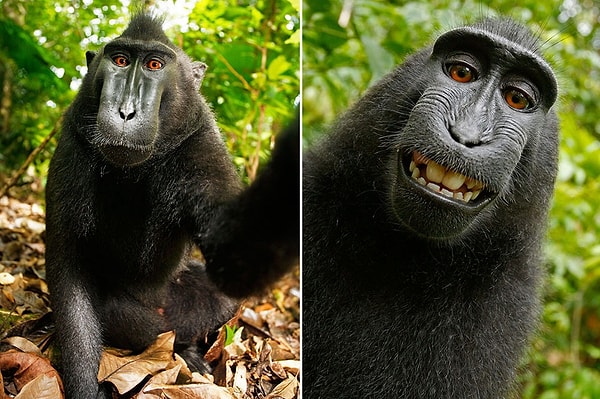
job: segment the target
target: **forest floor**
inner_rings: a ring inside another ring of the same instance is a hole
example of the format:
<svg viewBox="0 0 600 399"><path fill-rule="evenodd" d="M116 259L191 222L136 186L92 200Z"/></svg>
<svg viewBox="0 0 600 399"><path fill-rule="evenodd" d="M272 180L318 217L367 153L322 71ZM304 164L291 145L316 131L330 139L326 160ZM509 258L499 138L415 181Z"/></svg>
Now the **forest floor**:
<svg viewBox="0 0 600 399"><path fill-rule="evenodd" d="M104 352L100 367L99 380L111 382L115 388L114 398L168 398L195 397L207 399L298 398L300 361L300 305L299 268L297 268L262 296L249 299L244 302L236 318L229 323L232 327L223 327L217 339L205 357L215 367L211 376L191 373L183 360L173 354L174 333L170 332L160 335L154 344L141 354L133 354L108 347ZM60 377L49 361L53 356L53 330L48 289L45 280L44 210L39 199L43 197L30 189L13 188L19 198L0 197L0 340L0 368L4 391L0 393L0 399L12 397L19 394L18 398L63 398Z"/></svg>

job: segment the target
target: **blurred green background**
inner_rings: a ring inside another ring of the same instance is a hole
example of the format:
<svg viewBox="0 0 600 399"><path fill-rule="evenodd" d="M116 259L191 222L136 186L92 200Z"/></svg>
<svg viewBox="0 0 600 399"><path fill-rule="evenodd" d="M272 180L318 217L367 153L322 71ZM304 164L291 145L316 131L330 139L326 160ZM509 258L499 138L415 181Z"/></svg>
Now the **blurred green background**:
<svg viewBox="0 0 600 399"><path fill-rule="evenodd" d="M438 34L448 29L486 17L501 15L511 17L526 24L542 38L544 52L556 71L560 82L560 100L556 107L560 116L562 132L559 173L546 246L548 276L542 326L523 365L519 383L522 398L548 399L553 398L600 398L600 145L600 2L589 0L459 1L455 0L401 1L349 0L326 2L318 0L304 0L303 7L303 137L306 146L325 130L334 117L347 108L366 88L414 51L432 42Z"/></svg>
<svg viewBox="0 0 600 399"><path fill-rule="evenodd" d="M8 175L23 162L29 153L51 132L75 94L85 72L85 50L96 50L122 32L128 21L131 11L136 7L153 8L166 16L165 30L168 36L192 58L207 63L208 69L200 90L213 109L241 175L247 180L253 179L260 164L268 158L275 134L293 118L300 93L300 29L299 0L219 0L136 1L135 7L129 0L34 1L0 0L0 176ZM56 142L55 137L36 159L25 178L45 177L48 163Z"/></svg>
<svg viewBox="0 0 600 399"><path fill-rule="evenodd" d="M562 135L559 174L546 247L548 276L542 327L523 366L520 382L522 398L600 398L600 146L600 2L593 0L457 1L385 1L363 0L329 1L305 0L303 4L303 137L307 146L341 112L373 83L418 48L428 44L442 31L486 16L507 15L525 23L541 36L545 53L559 76L561 94L557 107L561 120ZM299 0L145 1L168 14L166 33L192 57L210 65L201 90L212 106L241 175L250 181L269 154L275 133L294 115L293 106L299 102L300 63ZM115 37L126 24L130 6L128 0L37 1L0 0L0 179L10 175L55 127L72 98L86 69L84 53ZM56 137L36 159L20 183L43 179L55 144Z"/></svg>

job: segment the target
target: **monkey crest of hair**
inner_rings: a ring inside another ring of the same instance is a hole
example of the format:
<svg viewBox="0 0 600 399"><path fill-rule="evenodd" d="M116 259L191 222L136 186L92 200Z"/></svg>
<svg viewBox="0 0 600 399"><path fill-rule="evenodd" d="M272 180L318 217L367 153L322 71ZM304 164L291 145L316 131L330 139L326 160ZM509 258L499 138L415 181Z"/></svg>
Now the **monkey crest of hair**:
<svg viewBox="0 0 600 399"><path fill-rule="evenodd" d="M199 91L207 65L192 60L168 40L161 27L162 18L143 13L135 15L127 29L97 52L87 52L88 72L76 97L65 114L61 137L50 165L46 194L47 210L47 274L56 326L56 337L60 352L60 367L67 399L112 398L110 384L98 385L97 374L103 344L142 352L163 331L176 330L175 349L194 371L211 371L203 356L205 339L232 317L238 306L237 299L261 291L297 263L299 247L299 131L297 122L279 135L270 161L249 188L243 188L210 109ZM200 247L207 264L201 264L190 259L192 246Z"/></svg>
<svg viewBox="0 0 600 399"><path fill-rule="evenodd" d="M145 40L149 37L175 48L177 47L171 42L163 31L162 26L165 20L164 16L140 12L134 15L126 29L123 32L121 36L129 38L133 40Z"/></svg>
<svg viewBox="0 0 600 399"><path fill-rule="evenodd" d="M558 132L554 106L558 90L553 72L540 53L537 38L524 27L510 20L488 19L476 24L453 29L441 35L434 44L410 57L373 87L333 125L329 135L307 152L304 160L303 323L303 393L309 398L481 398L497 399L513 393L516 370L539 317L541 247L557 168Z"/></svg>

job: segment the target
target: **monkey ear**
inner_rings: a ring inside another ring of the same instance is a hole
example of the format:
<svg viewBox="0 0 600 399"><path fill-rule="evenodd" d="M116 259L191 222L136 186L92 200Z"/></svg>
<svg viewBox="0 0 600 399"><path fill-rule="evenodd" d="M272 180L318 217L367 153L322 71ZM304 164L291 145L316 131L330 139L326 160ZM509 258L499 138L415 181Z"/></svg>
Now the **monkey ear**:
<svg viewBox="0 0 600 399"><path fill-rule="evenodd" d="M200 86L205 74L207 67L207 65L201 62L193 62L192 65L192 71L194 79L194 82L197 90Z"/></svg>
<svg viewBox="0 0 600 399"><path fill-rule="evenodd" d="M87 51L86 54L86 58L87 66L89 67L93 60L97 54L97 52L91 51Z"/></svg>

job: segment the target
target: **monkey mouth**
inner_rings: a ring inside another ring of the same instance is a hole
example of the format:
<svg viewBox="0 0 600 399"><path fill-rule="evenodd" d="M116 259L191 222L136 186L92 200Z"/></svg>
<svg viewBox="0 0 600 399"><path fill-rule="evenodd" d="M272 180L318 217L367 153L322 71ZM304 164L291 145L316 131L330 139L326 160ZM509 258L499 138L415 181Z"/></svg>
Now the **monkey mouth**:
<svg viewBox="0 0 600 399"><path fill-rule="evenodd" d="M100 145L100 150L106 159L113 164L117 166L134 166L143 162L149 158L152 152L152 146L133 146L111 145Z"/></svg>
<svg viewBox="0 0 600 399"><path fill-rule="evenodd" d="M438 163L418 152L414 151L411 156L407 156L405 162L405 168L408 175L412 180L432 193L438 196L452 200L461 204L465 204L473 206L479 206L491 199L492 193L487 189L485 184L480 181L462 174Z"/></svg>

